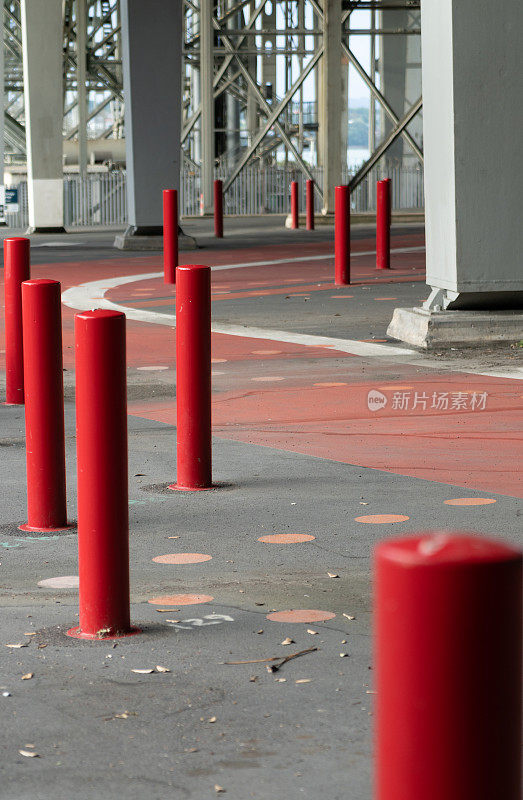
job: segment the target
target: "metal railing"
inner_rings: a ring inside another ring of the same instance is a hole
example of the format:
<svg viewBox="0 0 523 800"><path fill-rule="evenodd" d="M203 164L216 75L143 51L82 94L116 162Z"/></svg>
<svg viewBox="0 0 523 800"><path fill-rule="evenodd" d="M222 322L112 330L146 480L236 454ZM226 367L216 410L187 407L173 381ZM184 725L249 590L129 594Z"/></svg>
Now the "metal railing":
<svg viewBox="0 0 523 800"><path fill-rule="evenodd" d="M64 177L64 223L67 228L106 227L124 226L127 221L126 172L90 174L84 178L77 175ZM305 210L306 178L298 169L279 166L262 167L255 165L244 168L224 196L224 213L230 215L285 214L290 212L290 182L296 180L299 186L300 209ZM387 169L377 164L352 194L352 209L356 212L373 212L376 206L376 181L387 176L392 179L392 209L424 210L423 170L418 167L395 167ZM182 216L198 216L200 212L200 171L187 168L181 174L179 207ZM23 228L28 226L27 181L18 183L18 196L19 210L15 213L7 212L6 219L8 227ZM323 179L323 168L312 168L313 177L321 189ZM320 195L315 192L315 211L320 214L322 205ZM216 178L226 179L227 173L224 168L216 172ZM346 184L354 171L345 170L342 179Z"/></svg>

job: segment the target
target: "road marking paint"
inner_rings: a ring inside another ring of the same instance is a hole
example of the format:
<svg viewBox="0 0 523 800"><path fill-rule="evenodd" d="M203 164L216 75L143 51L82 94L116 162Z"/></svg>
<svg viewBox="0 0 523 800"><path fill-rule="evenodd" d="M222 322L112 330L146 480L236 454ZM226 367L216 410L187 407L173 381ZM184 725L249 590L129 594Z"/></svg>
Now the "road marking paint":
<svg viewBox="0 0 523 800"><path fill-rule="evenodd" d="M335 617L335 613L326 611L311 609L301 609L297 610L288 610L270 613L265 618L271 621L297 623L309 623L326 621Z"/></svg>
<svg viewBox="0 0 523 800"><path fill-rule="evenodd" d="M494 499L488 498L459 498L446 500L443 502L448 505L455 506L476 506L487 505L492 504L498 502Z"/></svg>
<svg viewBox="0 0 523 800"><path fill-rule="evenodd" d="M264 543L285 544L289 544L307 542L315 540L315 536L307 534L288 533L286 534L270 534L259 537L257 541Z"/></svg>
<svg viewBox="0 0 523 800"><path fill-rule="evenodd" d="M173 554L169 554L157 556L151 560L157 563L168 564L193 564L206 562L212 559L212 555L197 553L175 553Z"/></svg>
<svg viewBox="0 0 523 800"><path fill-rule="evenodd" d="M171 606L188 605L212 602L215 599L211 596L200 594L178 594L176 595L172 595L160 596L153 598L148 601L150 604Z"/></svg>
<svg viewBox="0 0 523 800"><path fill-rule="evenodd" d="M79 576L60 576L46 579L39 581L37 585L43 588L70 588L75 589L79 588Z"/></svg>
<svg viewBox="0 0 523 800"><path fill-rule="evenodd" d="M409 517L404 515L384 514L378 514L376 515L367 515L356 517L355 520L362 523L379 524L403 522L409 520Z"/></svg>

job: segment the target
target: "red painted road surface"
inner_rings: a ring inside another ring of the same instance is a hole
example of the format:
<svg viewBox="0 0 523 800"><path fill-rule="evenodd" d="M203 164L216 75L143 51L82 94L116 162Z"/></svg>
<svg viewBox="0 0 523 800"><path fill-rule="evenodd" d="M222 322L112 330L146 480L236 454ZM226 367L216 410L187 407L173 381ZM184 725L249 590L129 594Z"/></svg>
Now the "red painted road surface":
<svg viewBox="0 0 523 800"><path fill-rule="evenodd" d="M376 358L359 358L324 347L299 345L213 333L213 434L219 437L252 443L467 488L523 497L523 488L516 469L522 454L522 409L523 386L520 381L420 368ZM333 245L326 242L298 246L301 257L325 255L319 260L221 270L212 275L213 302L269 294L308 294L333 287ZM162 271L161 256L39 265L32 268L33 277L50 277L61 281L63 289L90 281ZM174 330L169 327L129 320L128 325L128 367L175 366ZM181 263L203 262L212 266L297 258L298 247L294 244L234 250L179 254ZM161 278L127 284L108 291L105 295L115 303L145 309L174 302L174 287L166 287ZM380 282L424 280L424 252L393 253L391 273L378 273ZM172 402L143 401L129 404L130 414L174 424L175 420L174 390ZM374 255L353 258L352 275L355 283L375 282ZM73 310L64 306L64 367L73 368ZM423 240L418 234L393 238L393 249L422 246ZM354 252L374 250L373 239L355 241ZM350 296L351 286L336 291Z"/></svg>

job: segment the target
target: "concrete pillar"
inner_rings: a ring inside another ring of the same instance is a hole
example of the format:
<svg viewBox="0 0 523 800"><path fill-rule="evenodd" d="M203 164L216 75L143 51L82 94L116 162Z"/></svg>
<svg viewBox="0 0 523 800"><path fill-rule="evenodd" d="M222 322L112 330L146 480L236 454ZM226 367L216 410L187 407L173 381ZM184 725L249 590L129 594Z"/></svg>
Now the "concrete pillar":
<svg viewBox="0 0 523 800"><path fill-rule="evenodd" d="M505 0L502 14L492 14L491 0L424 0L422 10L422 29L427 270L427 283L434 289L423 309L397 309L389 330L393 336L423 347L440 346L441 341L485 343L500 340L520 340L523 323L523 274L521 269L523 248L523 226L521 222L521 187L522 139L519 134L523 120L523 90L515 78L523 72L523 50L520 43L523 26L523 4L518 0ZM445 308L466 310L446 312Z"/></svg>
<svg viewBox="0 0 523 800"><path fill-rule="evenodd" d="M213 214L213 190L215 155L215 121L214 116L215 108L213 84L214 70L214 31L212 23L213 5L213 0L200 0L200 74L201 116L201 146L202 152L201 175L201 190L203 197L203 214Z"/></svg>
<svg viewBox="0 0 523 800"><path fill-rule="evenodd" d="M322 61L322 100L320 112L321 140L322 152L324 205L322 214L334 213L334 187L341 183L342 174L341 169L341 132L343 109L347 101L342 93L342 76L341 65L342 61L341 0L323 0L323 43L324 49Z"/></svg>
<svg viewBox="0 0 523 800"><path fill-rule="evenodd" d="M240 141L240 105L236 96L231 92L227 91L226 96L226 123L227 129L226 142L227 162L228 168L233 169L239 155ZM241 28L243 24L243 15L241 11L230 17L226 26L232 30L236 30ZM229 0L228 6L228 10L232 9L236 4L236 0ZM233 62L233 66L229 70L231 77L236 67Z"/></svg>
<svg viewBox="0 0 523 800"><path fill-rule="evenodd" d="M77 86L78 128L78 156L79 172L81 176L85 177L87 173L87 115L86 66L87 22L87 9L86 0L76 0L76 48L77 68L76 72Z"/></svg>
<svg viewBox="0 0 523 800"><path fill-rule="evenodd" d="M416 34L399 34L385 34L380 37L380 47L379 68L382 93L398 117L402 118L411 106L421 96L421 37ZM420 11L404 9L384 9L380 15L382 30L420 30ZM385 160L390 165L418 164L418 159L403 138L399 137L386 152ZM422 147L422 115L418 114L410 124L408 130L418 145ZM388 135L392 129L392 123L386 114L382 114L382 137Z"/></svg>
<svg viewBox="0 0 523 800"><path fill-rule="evenodd" d="M29 232L64 232L63 221L63 63L63 37L62 0L21 0L26 142L27 154L29 216Z"/></svg>
<svg viewBox="0 0 523 800"><path fill-rule="evenodd" d="M162 190L166 188L179 188L180 172L181 95L182 3L167 3L162 0L121 0L122 49L125 113L126 158L127 168L128 228L124 235L116 237L115 246L124 249L159 249L163 230Z"/></svg>
<svg viewBox="0 0 523 800"><path fill-rule="evenodd" d="M257 102L252 88L249 83L247 90L247 102L246 115L247 143L250 148L257 129ZM255 55L248 55L247 60L248 68L251 75L257 76L257 59ZM256 9L255 0L251 0L249 7L249 15L251 19L254 14ZM247 37L247 46L250 47L249 43L250 37Z"/></svg>

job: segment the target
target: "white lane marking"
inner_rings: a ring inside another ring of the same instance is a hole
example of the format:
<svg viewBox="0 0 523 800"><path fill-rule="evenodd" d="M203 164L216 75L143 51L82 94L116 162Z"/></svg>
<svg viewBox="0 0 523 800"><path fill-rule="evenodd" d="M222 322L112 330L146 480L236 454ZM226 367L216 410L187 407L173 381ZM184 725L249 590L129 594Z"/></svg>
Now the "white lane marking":
<svg viewBox="0 0 523 800"><path fill-rule="evenodd" d="M334 252L325 254L312 256L287 258L265 261L250 262L213 266L212 271L258 266L265 266L312 261L326 260L334 258ZM425 251L425 246L418 246L414 247L408 247L391 249L390 253L395 253L416 252ZM351 252L351 258L372 255L376 255L376 250L368 250L370 251Z"/></svg>
<svg viewBox="0 0 523 800"><path fill-rule="evenodd" d="M35 243L31 242L31 249L42 247L72 247L85 246L85 242L74 242L69 241L65 242L51 242Z"/></svg>
<svg viewBox="0 0 523 800"><path fill-rule="evenodd" d="M361 356L417 356L418 352L404 348L329 337L250 327L224 323L212 323L211 332L240 337L284 342L308 346L329 345L335 350ZM156 312L144 309L135 309L115 303L104 298L105 290L128 283L160 277L162 273L150 273L89 282L69 289L63 292L62 301L66 306L79 310L91 310L95 299L97 308L111 309L125 313L128 318L136 321L152 323L175 327L175 315ZM214 269L225 269L225 267L218 267Z"/></svg>
<svg viewBox="0 0 523 800"><path fill-rule="evenodd" d="M219 324L213 323L212 332L247 338L271 340L308 346L328 345L335 351L344 352L358 356L397 357L398 361L430 369L436 369L484 376L523 380L523 370L518 367L502 371L492 370L481 371L476 368L459 366L452 362L433 362L422 357L420 351L389 345L383 345L344 339L257 328L231 324ZM94 300L98 301L96 307L115 310L125 313L128 318L136 321L175 327L175 316L149 310L132 308L116 304L104 297L106 290L129 283L162 277L163 273L156 272L88 282L62 292L62 303L76 310L92 310ZM323 259L331 256L322 255L265 262L250 262L239 264L214 266L211 271L217 271L236 268ZM400 248L392 252L424 251L424 247ZM366 251L352 255L372 255L376 251Z"/></svg>

